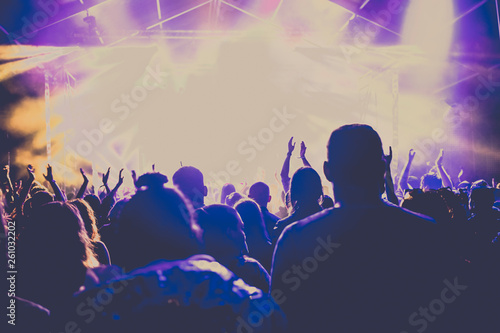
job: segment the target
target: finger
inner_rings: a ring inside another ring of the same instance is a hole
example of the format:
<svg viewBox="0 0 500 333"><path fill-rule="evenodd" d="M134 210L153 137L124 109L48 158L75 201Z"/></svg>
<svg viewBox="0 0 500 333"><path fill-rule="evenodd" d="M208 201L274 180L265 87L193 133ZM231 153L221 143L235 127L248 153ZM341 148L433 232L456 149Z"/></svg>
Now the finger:
<svg viewBox="0 0 500 333"><path fill-rule="evenodd" d="M389 151L390 149L389 156L392 156L392 146L389 146Z"/></svg>

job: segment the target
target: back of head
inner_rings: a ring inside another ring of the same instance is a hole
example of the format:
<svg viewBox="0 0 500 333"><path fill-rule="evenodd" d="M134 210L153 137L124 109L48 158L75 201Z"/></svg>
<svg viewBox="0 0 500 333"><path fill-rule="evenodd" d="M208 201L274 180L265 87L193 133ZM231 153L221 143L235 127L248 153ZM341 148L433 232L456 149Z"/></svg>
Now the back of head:
<svg viewBox="0 0 500 333"><path fill-rule="evenodd" d="M85 230L82 220L76 208L69 203L53 202L42 206L34 210L28 225L19 238L19 259L23 274L23 282L27 284L24 288L29 289L33 288L32 292L39 294L46 294L52 292L51 287L66 293L75 292L84 281L86 269L97 265L93 248ZM48 270L48 274L42 273Z"/></svg>
<svg viewBox="0 0 500 333"><path fill-rule="evenodd" d="M236 210L226 205L217 204L213 204L197 210L198 222L203 231L203 238L207 253L218 259L222 257L237 257L247 253L247 249L245 237L243 230L243 224Z"/></svg>
<svg viewBox="0 0 500 333"><path fill-rule="evenodd" d="M43 205L54 201L54 199L53 195L48 192L44 191L39 191L32 195L31 208L35 209Z"/></svg>
<svg viewBox="0 0 500 333"><path fill-rule="evenodd" d="M474 182L471 186L469 200L469 207L472 213L485 212L491 211L492 208L495 201L494 189L489 186L485 180L481 180Z"/></svg>
<svg viewBox="0 0 500 333"><path fill-rule="evenodd" d="M449 221L449 211L445 201L438 191L434 190L425 191L425 192L420 189L416 189L408 192L403 202L402 203L402 207L417 213L425 215L434 218L436 222L441 224Z"/></svg>
<svg viewBox="0 0 500 333"><path fill-rule="evenodd" d="M38 182L36 181L34 181L29 191L29 193L32 197L35 194L39 192L49 192L47 188Z"/></svg>
<svg viewBox="0 0 500 333"><path fill-rule="evenodd" d="M89 194L84 197L84 199L92 208L96 215L100 212L101 208L101 201L98 196L97 196L93 194Z"/></svg>
<svg viewBox="0 0 500 333"><path fill-rule="evenodd" d="M146 173L140 176L137 180L134 185L138 188L140 188L144 186L149 187L162 187L165 185L164 184L168 183L168 178L167 176L157 172L152 172L154 173Z"/></svg>
<svg viewBox="0 0 500 333"><path fill-rule="evenodd" d="M311 167L301 167L293 174L291 181L290 191L292 207L295 209L304 208L311 205L316 206L323 193L320 175Z"/></svg>
<svg viewBox="0 0 500 333"><path fill-rule="evenodd" d="M269 202L270 192L269 186L263 182L256 182L250 187L249 192L249 197L257 202L259 206L263 207L267 207L267 203Z"/></svg>
<svg viewBox="0 0 500 333"><path fill-rule="evenodd" d="M34 210L28 226L21 236L26 240L29 238L34 250L42 252L47 251L47 259L53 255L70 256L72 252L78 258L86 260L86 246L91 243L86 233L83 222L77 209L68 203L53 202L42 206ZM37 249L34 243L39 244L46 244Z"/></svg>
<svg viewBox="0 0 500 333"><path fill-rule="evenodd" d="M50 202L54 202L54 198L53 195L48 192L44 190L38 190L33 193L29 199L24 202L23 207L23 214L27 217L31 216L32 211Z"/></svg>
<svg viewBox="0 0 500 333"><path fill-rule="evenodd" d="M432 173L428 173L423 176L422 175L420 188L425 191L432 190L437 190L443 187L442 181L440 177L436 174Z"/></svg>
<svg viewBox="0 0 500 333"><path fill-rule="evenodd" d="M330 137L327 148L328 152L328 161L325 165L325 172L328 179L333 182L334 186L353 186L381 191L384 183L385 163L381 140L378 134L371 126L356 124L352 124L343 126L333 131Z"/></svg>
<svg viewBox="0 0 500 333"><path fill-rule="evenodd" d="M224 184L221 190L220 201L221 204L224 204L227 196L236 191L235 187L233 184L227 183L225 184Z"/></svg>
<svg viewBox="0 0 500 333"><path fill-rule="evenodd" d="M235 208L242 220L244 227L245 233L248 238L255 237L269 241L269 237L262 214L261 210L257 203L253 200L249 199L239 201L236 205Z"/></svg>
<svg viewBox="0 0 500 333"><path fill-rule="evenodd" d="M225 200L225 204L231 207L234 207L238 201L239 201L244 198L244 196L238 192L233 192L227 196Z"/></svg>
<svg viewBox="0 0 500 333"><path fill-rule="evenodd" d="M120 242L120 250L113 254L115 263L125 269L131 270L145 265L153 261L163 259L172 260L183 259L201 252L200 228L194 219L192 206L178 190L174 189L159 187L141 189L125 204L117 222Z"/></svg>
<svg viewBox="0 0 500 333"><path fill-rule="evenodd" d="M197 206L203 206L204 197L206 194L206 188L204 184L204 180L202 172L198 169L194 167L190 166L183 166L175 172L172 178L174 184L193 204L197 208Z"/></svg>

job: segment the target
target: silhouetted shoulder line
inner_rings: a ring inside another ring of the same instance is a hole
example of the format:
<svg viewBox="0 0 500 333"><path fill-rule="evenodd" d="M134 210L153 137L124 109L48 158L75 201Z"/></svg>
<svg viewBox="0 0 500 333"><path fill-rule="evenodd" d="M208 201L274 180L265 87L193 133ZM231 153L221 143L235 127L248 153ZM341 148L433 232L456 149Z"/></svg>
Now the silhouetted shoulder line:
<svg viewBox="0 0 500 333"><path fill-rule="evenodd" d="M282 234L289 230L292 230L296 232L302 229L308 225L308 224L323 220L328 217L331 216L335 209L336 208L328 208L305 218L301 220L295 222L289 225L283 230Z"/></svg>

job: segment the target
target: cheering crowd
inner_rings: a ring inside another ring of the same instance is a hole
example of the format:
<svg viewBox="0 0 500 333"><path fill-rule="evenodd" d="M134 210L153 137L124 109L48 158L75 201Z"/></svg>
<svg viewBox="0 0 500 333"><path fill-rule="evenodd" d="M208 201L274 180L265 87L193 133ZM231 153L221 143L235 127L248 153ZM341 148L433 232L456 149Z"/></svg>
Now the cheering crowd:
<svg viewBox="0 0 500 333"><path fill-rule="evenodd" d="M493 332L498 330L500 259L500 218L498 189L484 180L457 181L447 173L443 150L426 174L418 178L410 172L415 152L410 150L406 164L393 180L391 173L392 150L384 154L380 137L370 126L354 124L340 127L331 133L322 170L315 170L307 160L305 142L297 150L304 166L290 174L290 160L296 144L290 139L282 168L279 207L271 206L272 192L268 184L261 181L242 188L226 183L218 192L218 203L206 204L209 191L202 172L194 166L183 166L170 176L155 172L132 176L135 188L123 190L124 170L120 170L117 184L112 189L108 184L110 169L102 175L103 191L95 191L82 169L82 187L75 193L66 193L57 185L50 164L43 179L35 179L33 167L27 166L28 178L12 182L8 166L2 169L2 219L6 237L15 237L16 289L15 296L4 294L6 307L14 298L16 306L16 325L5 325L20 332L269 332ZM6 243L2 242L0 267L6 273L10 263ZM333 195L326 196L319 172L333 185ZM10 225L15 226L15 235L9 234Z"/></svg>

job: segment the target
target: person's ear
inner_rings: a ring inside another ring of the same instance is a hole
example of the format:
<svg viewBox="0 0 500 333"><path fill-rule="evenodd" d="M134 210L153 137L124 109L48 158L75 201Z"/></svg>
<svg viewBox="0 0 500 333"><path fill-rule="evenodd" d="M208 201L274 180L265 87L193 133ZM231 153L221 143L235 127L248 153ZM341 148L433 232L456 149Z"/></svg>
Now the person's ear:
<svg viewBox="0 0 500 333"><path fill-rule="evenodd" d="M270 195L268 199L268 202L271 202L272 196Z"/></svg>
<svg viewBox="0 0 500 333"><path fill-rule="evenodd" d="M325 161L323 165L323 169L325 176L326 177L328 181L333 182L331 169L330 168L330 163L329 165L328 161Z"/></svg>
<svg viewBox="0 0 500 333"><path fill-rule="evenodd" d="M208 190L207 186L204 186L203 189L203 196L207 196L208 194Z"/></svg>

